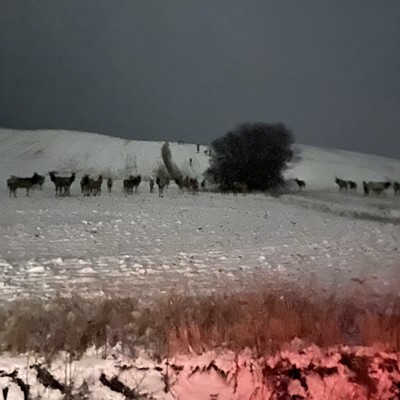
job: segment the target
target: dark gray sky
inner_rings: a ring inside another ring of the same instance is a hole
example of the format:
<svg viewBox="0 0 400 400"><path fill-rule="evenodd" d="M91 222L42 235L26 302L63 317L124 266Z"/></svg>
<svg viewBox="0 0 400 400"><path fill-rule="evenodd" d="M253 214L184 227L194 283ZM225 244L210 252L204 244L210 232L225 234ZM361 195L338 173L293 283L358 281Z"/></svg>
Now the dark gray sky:
<svg viewBox="0 0 400 400"><path fill-rule="evenodd" d="M337 0L333 1L237 0L0 0L0 126L20 128L60 128L91 131L135 139L160 140L184 140L190 142L208 143L243 121L283 122L295 133L296 142L369 152L400 158L400 0Z"/></svg>

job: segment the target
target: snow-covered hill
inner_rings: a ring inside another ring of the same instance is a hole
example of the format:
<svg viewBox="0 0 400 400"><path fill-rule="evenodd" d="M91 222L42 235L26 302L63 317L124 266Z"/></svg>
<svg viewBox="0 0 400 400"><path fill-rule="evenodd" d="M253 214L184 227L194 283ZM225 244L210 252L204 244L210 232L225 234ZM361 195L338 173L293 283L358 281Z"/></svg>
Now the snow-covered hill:
<svg viewBox="0 0 400 400"><path fill-rule="evenodd" d="M297 145L301 157L301 161L292 165L292 169L286 172L286 178L293 178L306 179L308 189L314 189L321 190L331 188L338 189L334 182L335 177L354 181L360 184L362 181L377 180L395 180L400 181L400 160L383 157L370 154L323 148L305 145Z"/></svg>
<svg viewBox="0 0 400 400"><path fill-rule="evenodd" d="M1 178L5 178L12 174L17 175L30 176L34 170L43 175L52 170L62 173L71 173L69 172L100 174L122 179L130 174L140 174L145 177L152 176L157 168L163 164L161 153L162 142L138 141L129 140L91 133L49 130L27 131L0 129L0 164ZM179 145L171 142L170 148L172 153L173 160L184 174L200 178L202 173L207 169L210 157L203 152L209 148L202 145L198 154L196 145L192 144Z"/></svg>
<svg viewBox="0 0 400 400"><path fill-rule="evenodd" d="M13 175L30 176L34 170L43 175L52 169L66 174L71 171L107 175L123 178L131 173L146 176L154 175L154 171L162 164L161 149L163 142L133 141L91 133L49 130L25 131L5 129L0 129L0 179ZM306 181L308 190L336 189L334 182L335 176L359 182L366 180L400 180L400 160L391 159L367 154L302 145L296 145L302 159L286 172L287 179L297 177ZM184 175L196 176L200 178L209 165L209 156L203 152L209 148L201 145L199 154L195 144L184 144L170 143L172 158Z"/></svg>

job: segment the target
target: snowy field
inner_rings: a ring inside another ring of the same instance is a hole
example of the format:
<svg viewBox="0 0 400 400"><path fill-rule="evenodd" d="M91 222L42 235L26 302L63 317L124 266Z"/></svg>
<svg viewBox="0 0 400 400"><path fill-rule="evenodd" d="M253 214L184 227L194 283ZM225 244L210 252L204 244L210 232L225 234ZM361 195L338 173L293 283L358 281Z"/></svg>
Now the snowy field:
<svg viewBox="0 0 400 400"><path fill-rule="evenodd" d="M53 188L46 185L42 192L35 191L29 199L24 196L9 199L4 189L0 216L1 232L0 244L1 286L1 299L9 300L27 296L50 296L78 291L83 295L97 295L104 291L126 295L151 296L175 289L186 289L192 291L241 287L263 279L285 278L305 283L312 282L334 290L347 285L354 279L366 280L365 284L378 289L400 286L400 226L348 218L304 208L259 194L243 196L223 196L218 193L179 194L177 187L170 187L163 198L149 192L143 183L136 195L124 197L121 189L117 187L112 195L104 194L100 197L86 198L77 193L79 184L74 184L71 198L54 198Z"/></svg>
<svg viewBox="0 0 400 400"><path fill-rule="evenodd" d="M303 159L286 172L286 179L298 178L306 180L307 188L301 192L296 189L280 197L271 197L262 193L234 196L203 190L199 195L181 194L175 184L166 189L164 199L149 191L148 181L162 163L160 142L138 142L85 133L48 131L26 132L0 129L0 301L37 297L50 299L58 294L94 297L109 293L140 298L147 303L159 295L177 291L189 294L244 290L277 280L325 289L338 294L354 289L376 300L383 294L400 295L400 198L390 189L380 197L364 197L361 192L339 193L334 182L335 177L357 181L360 187L362 180L400 180L400 161L369 155L299 145ZM49 365L43 364L58 382L53 388L46 387L49 381L35 358L28 354L14 356L3 354L0 360L0 389L8 391L8 399L23 399L24 382L29 383L31 399L66 399L64 383L68 374L74 385L75 399L135 399L226 400L268 399L278 398L274 386L296 398L319 399L394 399L399 397L400 366L398 353L386 353L378 348L335 347L331 349L307 348L295 341L288 348L266 359L256 359L250 353L212 352L190 357L177 355L168 360L153 361L144 353L134 360L115 347L104 359L100 350L89 349L82 358L69 364L65 355L60 355ZM195 145L171 143L172 159L183 174L201 178L210 160L203 145L198 154ZM5 181L10 175L31 176L34 171L47 176L42 191L34 190L28 198L20 188L17 198L9 198ZM78 181L84 173L114 177L115 183L112 194L107 194L104 185L101 197L82 197ZM78 173L69 197L56 198L47 173L50 169L67 176L71 171ZM126 198L122 192L122 181L130 174L140 174L144 177L138 192ZM109 387L111 383L131 391L126 396Z"/></svg>
<svg viewBox="0 0 400 400"><path fill-rule="evenodd" d="M365 197L360 193L339 193L333 182L335 175L349 179L395 179L400 176L400 161L368 155L302 146L302 159L295 168L287 171L288 178L298 176L307 181L307 190L273 199L261 193L244 196L226 196L211 192L202 192L197 196L188 193L180 194L175 184L171 184L162 198L150 193L146 179L154 175L154 171L161 163L161 142L132 142L95 134L47 131L26 132L2 130L0 136L2 187L0 213L0 300L10 300L31 296L50 297L58 293L67 294L77 291L86 296L100 295L105 292L145 297L180 289L189 292L240 289L264 279L286 279L304 284L312 283L334 291L359 283L376 293L397 290L400 285L400 196L394 196L391 190L379 198L375 196ZM30 176L34 170L44 175L50 169L66 174L72 170L78 173L69 198L54 198L54 185L47 177L42 191L36 190L27 198L24 190L19 189L18 198L9 198L4 180L12 174ZM196 146L171 144L173 160L184 173L200 178L209 163L205 145L197 154ZM101 197L85 198L80 193L79 180L84 172L114 176L116 180L112 195L108 195L104 188ZM130 173L141 173L144 178L138 193L126 198L122 192L122 180Z"/></svg>

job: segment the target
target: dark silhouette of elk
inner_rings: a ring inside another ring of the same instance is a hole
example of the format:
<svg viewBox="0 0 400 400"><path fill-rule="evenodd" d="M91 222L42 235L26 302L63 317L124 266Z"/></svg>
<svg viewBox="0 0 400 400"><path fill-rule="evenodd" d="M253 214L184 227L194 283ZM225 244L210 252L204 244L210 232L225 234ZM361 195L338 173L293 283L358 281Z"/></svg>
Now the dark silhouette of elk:
<svg viewBox="0 0 400 400"><path fill-rule="evenodd" d="M81 189L81 193L85 195L85 193L89 180L90 175L89 174L85 174L82 178L80 182Z"/></svg>
<svg viewBox="0 0 400 400"><path fill-rule="evenodd" d="M124 180L123 183L124 191L125 195L132 195L133 193L133 189L135 189L136 194L137 192L138 186L140 185L141 181L141 175L136 176L130 175L129 178Z"/></svg>
<svg viewBox="0 0 400 400"><path fill-rule="evenodd" d="M156 179L156 183L158 187L159 191L159 197L163 197L164 187L165 187L167 182L165 178L161 177L157 177Z"/></svg>
<svg viewBox="0 0 400 400"><path fill-rule="evenodd" d="M197 179L195 178L190 178L190 188L193 194L198 194L199 190L199 183Z"/></svg>
<svg viewBox="0 0 400 400"><path fill-rule="evenodd" d="M295 180L296 184L297 183L299 190L301 190L305 188L306 186L306 184L304 180L301 180L297 178Z"/></svg>
<svg viewBox="0 0 400 400"><path fill-rule="evenodd" d="M350 180L348 181L347 182L348 187L352 190L357 190L357 183L353 181Z"/></svg>
<svg viewBox="0 0 400 400"><path fill-rule="evenodd" d="M128 178L123 180L123 188L125 196L132 193L133 189L133 185L130 179Z"/></svg>
<svg viewBox="0 0 400 400"><path fill-rule="evenodd" d="M87 196L93 195L94 196L101 195L101 188L103 179L101 174L96 181L88 176L85 180L84 185L84 195Z"/></svg>
<svg viewBox="0 0 400 400"><path fill-rule="evenodd" d="M150 187L150 193L153 193L154 189L155 182L154 179L150 179L149 185Z"/></svg>
<svg viewBox="0 0 400 400"><path fill-rule="evenodd" d="M222 194L229 194L230 191L234 192L235 191L234 187L234 183L229 181L230 180L225 179L224 178L220 184L220 189Z"/></svg>
<svg viewBox="0 0 400 400"><path fill-rule="evenodd" d="M393 184L394 194L397 195L400 191L400 183L396 181Z"/></svg>
<svg viewBox="0 0 400 400"><path fill-rule="evenodd" d="M50 177L51 181L55 184L55 195L58 196L69 196L70 194L70 187L73 182L74 182L76 173L72 173L70 177L59 177L55 175L55 172L49 172Z"/></svg>
<svg viewBox="0 0 400 400"><path fill-rule="evenodd" d="M390 181L383 182L377 181L373 181L365 182L364 180L363 185L364 191L364 195L369 195L367 194L373 193L379 196L380 195L387 189L392 185Z"/></svg>
<svg viewBox="0 0 400 400"><path fill-rule="evenodd" d="M39 186L40 190L41 191L42 191L42 187L44 183L45 179L45 176L39 175L38 174L38 179L36 184L35 185Z"/></svg>
<svg viewBox="0 0 400 400"><path fill-rule="evenodd" d="M186 189L190 189L191 187L191 179L187 175L184 179L183 176L179 176L181 177L175 178L175 182L178 186L181 192L185 191L183 190Z"/></svg>
<svg viewBox="0 0 400 400"><path fill-rule="evenodd" d="M108 193L111 193L112 192L113 182L112 178L110 176L107 180L107 187Z"/></svg>
<svg viewBox="0 0 400 400"><path fill-rule="evenodd" d="M133 181L133 185L135 190L135 193L137 193L139 185L140 185L141 181L141 175L136 175L138 176L134 177Z"/></svg>
<svg viewBox="0 0 400 400"><path fill-rule="evenodd" d="M35 172L32 177L23 178L15 176L10 177L7 181L7 184L9 191L10 198L12 193L16 198L16 192L18 188L25 188L26 190L26 196L29 196L29 191L34 185L38 184L38 183L40 179L40 175L39 175Z"/></svg>
<svg viewBox="0 0 400 400"><path fill-rule="evenodd" d="M339 187L339 191L346 190L347 192L348 186L348 181L341 179L337 177L335 178L335 182Z"/></svg>
<svg viewBox="0 0 400 400"><path fill-rule="evenodd" d="M363 183L363 187L364 195L365 196L369 195L370 192L368 183L365 181L361 182Z"/></svg>

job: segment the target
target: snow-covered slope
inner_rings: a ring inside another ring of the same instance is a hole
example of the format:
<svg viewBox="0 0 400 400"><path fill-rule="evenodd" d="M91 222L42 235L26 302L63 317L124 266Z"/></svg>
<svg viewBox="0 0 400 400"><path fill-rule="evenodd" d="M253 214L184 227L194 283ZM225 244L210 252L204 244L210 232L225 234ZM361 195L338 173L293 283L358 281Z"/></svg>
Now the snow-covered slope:
<svg viewBox="0 0 400 400"><path fill-rule="evenodd" d="M97 134L80 132L47 130L27 131L0 129L0 170L1 178L5 178L11 175L29 176L35 171L41 174L45 174L49 171L54 170L64 174L73 171L79 173L90 173L123 178L131 174L140 174L145 177L154 175L154 171L162 164L161 149L164 142L134 141ZM175 142L170 144L173 160L184 174L200 178L202 173L208 168L209 156L203 153L208 147L201 146L199 154L195 144L179 145Z"/></svg>
<svg viewBox="0 0 400 400"><path fill-rule="evenodd" d="M358 182L373 180L395 180L400 181L400 160L393 159L369 154L333 149L322 148L305 145L297 145L302 160L297 163L293 164L293 168L286 172L286 178L293 178L306 179L308 189L322 189L333 188L337 190L334 180L336 176L343 179Z"/></svg>
<svg viewBox="0 0 400 400"><path fill-rule="evenodd" d="M155 170L162 164L161 149L163 142L134 141L90 133L48 130L27 131L0 129L0 178L3 179L13 174L27 176L31 175L34 171L44 174L52 169L66 174L72 171L107 175L122 178L130 174L140 174L146 177L153 175ZM359 153L301 145L297 145L302 159L286 172L287 179L297 177L306 181L308 190L336 189L334 182L335 176L361 183L362 180L400 180L400 160ZM200 177L209 165L209 156L204 153L206 146L201 146L198 154L195 144L183 144L171 143L170 146L173 160L184 175L188 175Z"/></svg>

